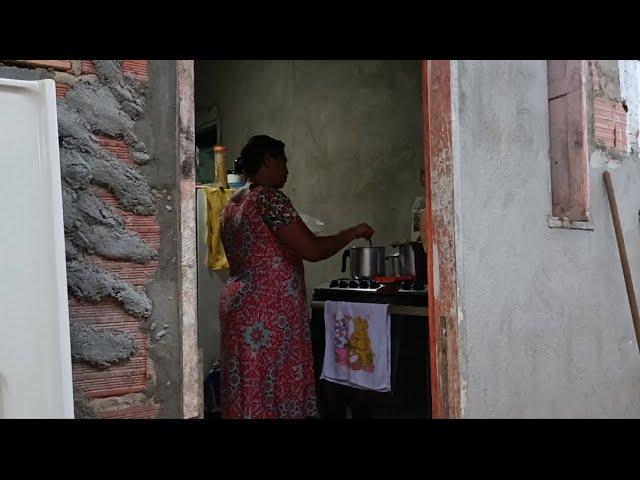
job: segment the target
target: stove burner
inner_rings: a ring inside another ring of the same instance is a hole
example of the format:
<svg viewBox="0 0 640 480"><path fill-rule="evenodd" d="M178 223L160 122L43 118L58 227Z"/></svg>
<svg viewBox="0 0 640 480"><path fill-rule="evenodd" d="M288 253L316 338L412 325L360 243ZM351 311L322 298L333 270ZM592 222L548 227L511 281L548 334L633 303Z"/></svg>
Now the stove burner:
<svg viewBox="0 0 640 480"><path fill-rule="evenodd" d="M376 290L376 289L380 288L381 284L375 280L363 279L358 280L354 279L337 279L331 281L329 286L333 289L335 288L346 289Z"/></svg>
<svg viewBox="0 0 640 480"><path fill-rule="evenodd" d="M424 291L426 288L426 284L422 282L416 281L414 282L403 282L401 285L400 291Z"/></svg>
<svg viewBox="0 0 640 480"><path fill-rule="evenodd" d="M340 289L375 292L381 289L381 287L385 285L376 280L370 279L355 279L341 278L332 280L329 284L330 289ZM387 290L384 291L391 294L393 291L403 293L411 293L409 292L420 293L426 291L426 284L422 281L404 281L386 285Z"/></svg>

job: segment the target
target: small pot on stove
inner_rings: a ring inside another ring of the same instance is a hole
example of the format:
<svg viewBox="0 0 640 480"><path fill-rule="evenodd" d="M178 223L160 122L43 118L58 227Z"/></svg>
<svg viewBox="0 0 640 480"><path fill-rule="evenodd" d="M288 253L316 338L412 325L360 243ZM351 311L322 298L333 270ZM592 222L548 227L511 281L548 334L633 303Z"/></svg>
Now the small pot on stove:
<svg viewBox="0 0 640 480"><path fill-rule="evenodd" d="M350 259L350 269L351 277L355 279L370 279L377 276L385 276L386 247L370 247L352 247L344 252L342 258L342 272L346 272L347 259Z"/></svg>
<svg viewBox="0 0 640 480"><path fill-rule="evenodd" d="M392 271L394 276L405 277L412 277L416 281L421 283L426 281L426 256L422 242L408 242L404 243L395 243L390 246L397 248L397 252L387 257L392 262Z"/></svg>

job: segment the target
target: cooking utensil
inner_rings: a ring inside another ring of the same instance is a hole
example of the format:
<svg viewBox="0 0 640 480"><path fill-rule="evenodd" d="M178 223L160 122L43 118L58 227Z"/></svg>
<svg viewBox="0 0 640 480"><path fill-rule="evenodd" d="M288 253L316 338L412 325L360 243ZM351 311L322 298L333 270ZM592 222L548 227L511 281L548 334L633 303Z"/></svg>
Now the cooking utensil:
<svg viewBox="0 0 640 480"><path fill-rule="evenodd" d="M397 252L387 257L392 260L392 270L393 268L393 261L397 262L394 275L405 277L412 277L416 280L422 282L426 280L426 257L422 243L418 242L407 242L405 243L395 243L390 246L398 249Z"/></svg>
<svg viewBox="0 0 640 480"><path fill-rule="evenodd" d="M342 258L342 272L346 272L346 267L347 257L350 261L350 269L351 277L355 279L369 279L375 276L385 276L386 247L370 247L352 247L344 252Z"/></svg>

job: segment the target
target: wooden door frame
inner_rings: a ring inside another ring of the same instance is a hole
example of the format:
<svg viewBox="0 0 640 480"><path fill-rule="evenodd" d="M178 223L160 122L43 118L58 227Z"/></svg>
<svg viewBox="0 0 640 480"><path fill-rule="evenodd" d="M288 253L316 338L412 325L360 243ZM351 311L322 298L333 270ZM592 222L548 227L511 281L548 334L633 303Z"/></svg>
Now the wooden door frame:
<svg viewBox="0 0 640 480"><path fill-rule="evenodd" d="M200 353L198 346L197 304L197 282L195 202L195 113L194 74L194 60L176 60L177 76L176 88L177 104L177 145L178 161L176 167L176 174L180 199L178 217L178 259L179 313L181 329L182 391L182 418L202 418L204 406L202 371Z"/></svg>
<svg viewBox="0 0 640 480"><path fill-rule="evenodd" d="M432 418L460 418L462 414L461 403L461 386L459 356L459 309L456 255L453 140L452 115L451 60L422 60L422 67L425 189L425 247L427 252L429 333L432 410Z"/></svg>
<svg viewBox="0 0 640 480"><path fill-rule="evenodd" d="M459 307L456 252L452 117L451 60L422 60L423 129L425 184L425 247L427 251L429 333L432 410L432 418L460 418L462 414L459 354ZM178 79L177 85L178 107L178 177L180 181L180 234L179 238L181 301L180 313L182 328L183 414L185 418L202 417L202 393L199 354L197 343L195 251L195 179L194 62L190 60L177 61Z"/></svg>

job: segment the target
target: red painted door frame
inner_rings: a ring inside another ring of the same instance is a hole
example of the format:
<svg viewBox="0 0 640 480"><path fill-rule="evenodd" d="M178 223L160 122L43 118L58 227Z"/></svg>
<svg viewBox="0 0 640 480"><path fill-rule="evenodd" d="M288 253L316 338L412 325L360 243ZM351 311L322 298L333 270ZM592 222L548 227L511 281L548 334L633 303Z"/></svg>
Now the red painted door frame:
<svg viewBox="0 0 640 480"><path fill-rule="evenodd" d="M458 302L455 239L455 215L452 136L451 62L444 60L422 60L425 193L425 247L427 251L429 332L432 409L432 418L461 418L461 396L459 359Z"/></svg>

